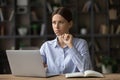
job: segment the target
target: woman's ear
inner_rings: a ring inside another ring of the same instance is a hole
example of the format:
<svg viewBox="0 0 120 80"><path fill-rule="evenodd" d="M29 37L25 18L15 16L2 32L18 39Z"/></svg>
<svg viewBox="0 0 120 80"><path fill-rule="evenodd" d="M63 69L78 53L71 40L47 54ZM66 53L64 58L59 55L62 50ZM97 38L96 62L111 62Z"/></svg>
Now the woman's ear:
<svg viewBox="0 0 120 80"><path fill-rule="evenodd" d="M73 25L73 21L70 21L69 23L69 27L70 29Z"/></svg>

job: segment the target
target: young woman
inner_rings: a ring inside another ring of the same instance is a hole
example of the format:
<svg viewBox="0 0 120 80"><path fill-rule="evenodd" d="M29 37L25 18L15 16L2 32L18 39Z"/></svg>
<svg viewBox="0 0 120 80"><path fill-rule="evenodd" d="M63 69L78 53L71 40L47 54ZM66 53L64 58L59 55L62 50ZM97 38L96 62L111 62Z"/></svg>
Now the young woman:
<svg viewBox="0 0 120 80"><path fill-rule="evenodd" d="M78 38L74 38L69 32L69 31L73 24L72 17L72 13L68 9L64 7L61 7L59 8L53 12L52 17L52 26L53 30L56 35L56 38L54 40L48 41L47 41L41 46L40 50L41 56L42 54L44 64L47 68L47 72L52 73L60 74L76 72L84 72L85 70L92 69L91 61L90 58L89 51L87 43L84 39Z"/></svg>

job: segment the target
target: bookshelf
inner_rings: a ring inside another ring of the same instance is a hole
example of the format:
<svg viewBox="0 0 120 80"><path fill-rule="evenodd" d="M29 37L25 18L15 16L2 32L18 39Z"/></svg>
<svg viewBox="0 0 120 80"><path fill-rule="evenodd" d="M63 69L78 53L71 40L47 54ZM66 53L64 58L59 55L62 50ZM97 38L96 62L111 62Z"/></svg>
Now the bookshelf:
<svg viewBox="0 0 120 80"><path fill-rule="evenodd" d="M20 3L19 0L1 0L3 1L7 1L2 3L0 1L0 48L1 50L12 49L39 49L42 43L48 40L55 38L55 36L52 30L51 19L51 12L55 9L60 6L64 6L68 8L73 12L73 16L74 24L72 30L71 28L71 33L75 36L87 40L89 47L91 58L93 62L93 65L97 65L100 63L95 59L99 59L99 56L109 56L116 60L118 62L120 61L119 56L120 58L120 10L119 5L120 7L120 1L118 0L23 0L25 1L24 5L21 5L21 1ZM27 32L21 36L18 29L22 27L23 29L23 27L27 29ZM96 69L99 70L99 66L95 66ZM120 70L115 71L120 73Z"/></svg>
<svg viewBox="0 0 120 80"><path fill-rule="evenodd" d="M120 32L119 28L120 22L120 10L119 5L120 7L120 1L118 0L109 0L109 19L110 33L110 39L109 37L110 44L109 49L110 47L110 56L117 60L118 63L120 61L119 59L120 51L119 52L120 46L120 40L119 42L120 38ZM119 67L118 69L117 67L118 71L116 72L119 72ZM119 64L116 65L119 66L120 66ZM114 56L115 55L117 56Z"/></svg>
<svg viewBox="0 0 120 80"><path fill-rule="evenodd" d="M46 36L43 36L47 33L45 32L46 24L46 20L47 20L45 16L46 16L46 7L45 0L44 1L34 0L4 0L0 1L0 46L1 44L0 48L1 50L12 49L21 49L21 47L27 47L26 49L30 48L31 49L35 48L38 49L42 43L46 40Z"/></svg>
<svg viewBox="0 0 120 80"><path fill-rule="evenodd" d="M4 50L13 46L14 44L14 37L13 39L14 31L14 26L15 28L14 24L15 26L14 17L15 19L14 14L15 14L14 9L15 11L14 6L14 2L15 4L14 0L1 0L0 3L0 46L1 44L0 49L3 50Z"/></svg>

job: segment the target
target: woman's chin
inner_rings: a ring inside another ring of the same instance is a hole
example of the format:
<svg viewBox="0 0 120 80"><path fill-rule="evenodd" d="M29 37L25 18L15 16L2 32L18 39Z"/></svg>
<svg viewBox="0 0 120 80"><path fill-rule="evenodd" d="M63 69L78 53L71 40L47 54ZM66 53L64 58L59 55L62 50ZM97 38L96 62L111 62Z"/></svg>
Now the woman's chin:
<svg viewBox="0 0 120 80"><path fill-rule="evenodd" d="M61 34L56 34L56 36L61 36Z"/></svg>

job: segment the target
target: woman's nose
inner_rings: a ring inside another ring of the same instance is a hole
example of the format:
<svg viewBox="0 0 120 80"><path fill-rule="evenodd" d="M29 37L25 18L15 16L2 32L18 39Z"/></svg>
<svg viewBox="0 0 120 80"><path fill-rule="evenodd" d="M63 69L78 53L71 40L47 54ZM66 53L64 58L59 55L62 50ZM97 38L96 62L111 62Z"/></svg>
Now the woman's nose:
<svg viewBox="0 0 120 80"><path fill-rule="evenodd" d="M57 24L54 26L58 29L59 28L59 24Z"/></svg>

